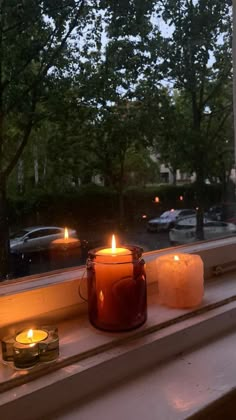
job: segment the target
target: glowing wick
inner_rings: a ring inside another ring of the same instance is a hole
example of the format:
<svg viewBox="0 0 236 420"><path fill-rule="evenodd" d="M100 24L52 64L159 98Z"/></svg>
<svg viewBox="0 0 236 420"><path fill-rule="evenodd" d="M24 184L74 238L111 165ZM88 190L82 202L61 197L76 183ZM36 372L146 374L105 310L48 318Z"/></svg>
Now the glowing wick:
<svg viewBox="0 0 236 420"><path fill-rule="evenodd" d="M116 251L116 241L114 233L112 236L112 253L115 253Z"/></svg>
<svg viewBox="0 0 236 420"><path fill-rule="evenodd" d="M27 338L31 340L32 342L33 336L33 331L34 330L30 329L27 334Z"/></svg>
<svg viewBox="0 0 236 420"><path fill-rule="evenodd" d="M64 239L68 239L69 237L68 230L66 227L64 230Z"/></svg>

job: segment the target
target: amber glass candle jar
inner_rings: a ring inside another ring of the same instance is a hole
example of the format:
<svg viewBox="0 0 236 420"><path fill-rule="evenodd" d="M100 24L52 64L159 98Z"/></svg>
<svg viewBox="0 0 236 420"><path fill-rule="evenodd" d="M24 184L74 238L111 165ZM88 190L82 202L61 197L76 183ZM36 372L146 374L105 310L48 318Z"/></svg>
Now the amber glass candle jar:
<svg viewBox="0 0 236 420"><path fill-rule="evenodd" d="M124 248L116 248L115 251L110 248L100 248L89 251L87 263L88 306L89 318L93 326L100 329L110 331L124 331L139 327L146 321L147 315L147 299L146 286L145 263L142 257L142 248L135 246L127 246Z"/></svg>

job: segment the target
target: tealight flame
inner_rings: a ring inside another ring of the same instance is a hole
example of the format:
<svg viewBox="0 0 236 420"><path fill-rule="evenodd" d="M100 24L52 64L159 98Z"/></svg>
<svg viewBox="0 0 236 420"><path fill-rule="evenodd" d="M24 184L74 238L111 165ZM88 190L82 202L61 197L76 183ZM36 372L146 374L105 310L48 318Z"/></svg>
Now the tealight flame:
<svg viewBox="0 0 236 420"><path fill-rule="evenodd" d="M112 252L115 253L116 251L116 241L114 233L112 236Z"/></svg>
<svg viewBox="0 0 236 420"><path fill-rule="evenodd" d="M27 339L28 337L31 341L33 337L33 331L31 328L27 333Z"/></svg>
<svg viewBox="0 0 236 420"><path fill-rule="evenodd" d="M179 261L181 259L176 255L175 254L174 259L175 261Z"/></svg>
<svg viewBox="0 0 236 420"><path fill-rule="evenodd" d="M68 231L68 230L65 226L64 233L64 239L68 239L69 236Z"/></svg>

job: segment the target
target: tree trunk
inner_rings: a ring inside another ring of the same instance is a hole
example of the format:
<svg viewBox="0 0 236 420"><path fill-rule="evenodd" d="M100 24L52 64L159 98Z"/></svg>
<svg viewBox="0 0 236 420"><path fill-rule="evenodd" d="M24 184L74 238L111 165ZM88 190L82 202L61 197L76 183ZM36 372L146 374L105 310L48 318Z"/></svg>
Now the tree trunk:
<svg viewBox="0 0 236 420"><path fill-rule="evenodd" d="M232 4L233 6L233 41L232 45L233 57L233 100L234 128L234 166L236 169L236 0L233 0Z"/></svg>
<svg viewBox="0 0 236 420"><path fill-rule="evenodd" d="M17 185L19 193L21 193L22 195L24 188L24 166L23 159L19 159L17 167Z"/></svg>
<svg viewBox="0 0 236 420"><path fill-rule="evenodd" d="M196 236L197 240L204 240L204 188L205 190L204 178L201 173L197 174L196 175L196 188L197 208L197 215L196 232Z"/></svg>
<svg viewBox="0 0 236 420"><path fill-rule="evenodd" d="M0 184L0 281L4 280L8 277L9 271L9 231L7 211L6 185L6 183L3 179Z"/></svg>
<svg viewBox="0 0 236 420"><path fill-rule="evenodd" d="M123 189L122 187L119 191L119 222L120 228L123 228L124 224L124 198Z"/></svg>
<svg viewBox="0 0 236 420"><path fill-rule="evenodd" d="M172 185L176 186L177 182L177 170L173 168L171 169L172 179Z"/></svg>
<svg viewBox="0 0 236 420"><path fill-rule="evenodd" d="M123 228L124 226L124 156L122 156L120 160L120 167L119 186L119 222L120 228Z"/></svg>
<svg viewBox="0 0 236 420"><path fill-rule="evenodd" d="M39 169L38 154L38 150L36 144L34 147L34 184L37 186L39 182Z"/></svg>
<svg viewBox="0 0 236 420"><path fill-rule="evenodd" d="M45 181L46 180L47 172L47 157L44 158L43 169L43 180Z"/></svg>

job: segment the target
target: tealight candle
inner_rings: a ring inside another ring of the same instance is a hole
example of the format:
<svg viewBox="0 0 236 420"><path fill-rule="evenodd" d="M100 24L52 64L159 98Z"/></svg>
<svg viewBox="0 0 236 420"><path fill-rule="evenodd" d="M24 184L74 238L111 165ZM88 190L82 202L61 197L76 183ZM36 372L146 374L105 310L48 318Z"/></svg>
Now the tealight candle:
<svg viewBox="0 0 236 420"><path fill-rule="evenodd" d="M89 257L87 263L88 301L88 306L90 322L96 327L102 329L112 331L118 331L131 329L139 326L145 322L147 314L146 303L146 278L145 274L144 261L140 259L142 252L141 248L137 247L122 247L116 248L115 239L113 234L112 244L112 248L102 248L89 251Z"/></svg>
<svg viewBox="0 0 236 420"><path fill-rule="evenodd" d="M44 340L39 342L39 361L42 362L50 362L56 359L59 355L59 340L58 331L57 327L49 326L45 328L48 332L48 337Z"/></svg>
<svg viewBox="0 0 236 420"><path fill-rule="evenodd" d="M26 344L37 343L44 340L48 337L48 333L44 330L36 329L30 329L17 334L15 339L17 343Z"/></svg>
<svg viewBox="0 0 236 420"><path fill-rule="evenodd" d="M24 344L17 342L15 342L13 349L13 358L15 367L21 369L25 369L30 368L37 364L39 360L39 352L38 343Z"/></svg>
<svg viewBox="0 0 236 420"><path fill-rule="evenodd" d="M39 343L48 338L48 332L44 330L38 329L30 329L21 332L17 334L15 338L15 342L13 348L13 359L15 367L20 369L24 369L29 368L33 366L39 362Z"/></svg>
<svg viewBox="0 0 236 420"><path fill-rule="evenodd" d="M199 255L185 254L168 254L157 258L158 293L158 299L159 303L172 307L181 308L188 308L196 306L200 304L202 300L204 291L203 262Z"/></svg>
<svg viewBox="0 0 236 420"><path fill-rule="evenodd" d="M39 362L42 363L54 361L59 356L59 338L57 326L45 326L33 329L24 330L16 334L16 335L4 337L1 341L2 353L2 358L3 362L13 362L16 368L23 369L31 368L32 367Z"/></svg>
<svg viewBox="0 0 236 420"><path fill-rule="evenodd" d="M2 352L2 357L3 361L8 362L14 361L13 360L13 347L15 342L14 337L10 336L6 336L8 337L4 337L1 342Z"/></svg>

